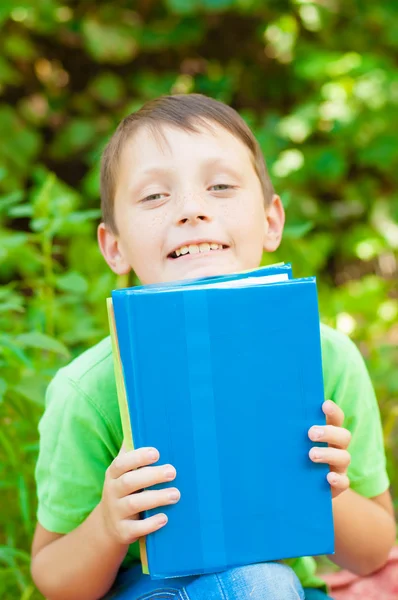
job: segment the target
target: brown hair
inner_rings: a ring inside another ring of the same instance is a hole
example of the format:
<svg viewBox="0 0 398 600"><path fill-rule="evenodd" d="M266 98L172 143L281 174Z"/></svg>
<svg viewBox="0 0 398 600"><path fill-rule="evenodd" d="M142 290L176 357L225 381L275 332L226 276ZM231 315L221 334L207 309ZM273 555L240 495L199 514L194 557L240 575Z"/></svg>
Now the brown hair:
<svg viewBox="0 0 398 600"><path fill-rule="evenodd" d="M210 121L220 125L242 141L251 151L254 161L254 166L262 186L265 203L270 202L274 191L259 144L248 126L239 114L232 108L219 101L200 94L179 95L163 96L145 103L140 109L124 118L119 125L105 148L102 156L100 180L101 206L103 221L113 232L117 231L114 215L114 200L119 162L121 154L126 142L140 126L148 126L154 134L160 133L156 127L160 124L171 125L190 132L198 132L197 125L208 126Z"/></svg>

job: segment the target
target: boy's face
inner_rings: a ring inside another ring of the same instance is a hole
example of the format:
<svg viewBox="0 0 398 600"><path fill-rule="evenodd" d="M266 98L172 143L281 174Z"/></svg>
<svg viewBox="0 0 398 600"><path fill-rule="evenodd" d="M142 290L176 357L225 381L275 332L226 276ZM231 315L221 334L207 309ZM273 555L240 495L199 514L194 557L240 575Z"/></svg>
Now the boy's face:
<svg viewBox="0 0 398 600"><path fill-rule="evenodd" d="M155 136L142 126L126 144L121 155L114 205L115 218L118 234L113 234L101 223L98 233L100 246L106 260L116 273L123 274L133 268L141 282L145 284L224 274L255 268L260 264L263 250L274 251L279 245L284 222L283 210L279 197L275 195L270 205L265 207L261 185L254 168L250 151L244 144L221 126L211 123L209 128L200 128L197 134L166 126L162 127L163 138Z"/></svg>

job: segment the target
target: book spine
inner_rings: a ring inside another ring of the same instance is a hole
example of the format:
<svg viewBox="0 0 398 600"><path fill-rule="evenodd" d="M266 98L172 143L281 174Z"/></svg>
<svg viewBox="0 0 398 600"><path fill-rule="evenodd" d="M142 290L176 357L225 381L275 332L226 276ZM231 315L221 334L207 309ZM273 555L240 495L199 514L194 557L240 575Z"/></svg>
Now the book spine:
<svg viewBox="0 0 398 600"><path fill-rule="evenodd" d="M132 380L134 395L134 416L129 413L129 423L133 425L133 429L135 433L135 437L138 445L137 448L142 446L141 440L143 435L143 423L140 418L141 413L140 406L141 397L139 393L138 384L137 373L135 369L136 365L136 351L137 347L135 331L134 316L134 309L133 304L135 300L134 294L124 296L126 311L126 318L129 335L128 342L129 340L130 374ZM139 539L140 560L143 574L150 575L150 570L148 557L147 538L145 535Z"/></svg>
<svg viewBox="0 0 398 600"><path fill-rule="evenodd" d="M138 405L138 398L135 374L134 373L134 336L132 332L133 327L133 323L130 318L130 311L128 305L131 296L124 294L122 296L118 295L117 303L119 311L123 310L123 319L116 319L112 298L107 298L108 315L111 335L118 399L123 431L125 449L132 450L139 447L134 445L133 428L135 437L139 438L139 423L135 422L132 427L133 419L129 407L126 379L120 352L119 340L117 330L117 320L118 320L121 327L124 320L124 326L129 333L128 337L129 341L128 347L129 353L128 361L129 365L129 378L133 383L135 405ZM139 539L140 558L143 574L150 575L148 560L146 541L146 536ZM139 411L135 410L136 422ZM126 343L124 347L126 350Z"/></svg>
<svg viewBox="0 0 398 600"><path fill-rule="evenodd" d="M134 444L129 414L127 397L124 379L117 332L112 298L107 298L107 307L111 341L114 367L118 401L121 418L125 450L134 450Z"/></svg>

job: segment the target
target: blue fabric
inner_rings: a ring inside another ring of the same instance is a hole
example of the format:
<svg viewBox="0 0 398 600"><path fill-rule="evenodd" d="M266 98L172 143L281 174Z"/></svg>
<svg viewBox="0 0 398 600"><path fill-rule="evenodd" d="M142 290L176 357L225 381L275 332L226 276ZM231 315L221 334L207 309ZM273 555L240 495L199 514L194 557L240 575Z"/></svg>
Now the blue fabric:
<svg viewBox="0 0 398 600"><path fill-rule="evenodd" d="M330 598L320 590L304 590L292 569L279 563L264 563L232 569L215 574L160 580L151 580L149 576L142 574L140 564L119 576L111 593L106 596L106 600L148 600L152 599L187 600L326 600Z"/></svg>
<svg viewBox="0 0 398 600"><path fill-rule="evenodd" d="M333 600L329 595L325 594L322 590L316 589L305 588L305 600Z"/></svg>

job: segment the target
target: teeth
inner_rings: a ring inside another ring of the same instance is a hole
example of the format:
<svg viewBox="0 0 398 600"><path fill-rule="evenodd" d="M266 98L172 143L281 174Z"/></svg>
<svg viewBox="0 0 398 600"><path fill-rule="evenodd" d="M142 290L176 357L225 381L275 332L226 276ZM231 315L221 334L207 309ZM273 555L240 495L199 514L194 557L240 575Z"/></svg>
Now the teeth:
<svg viewBox="0 0 398 600"><path fill-rule="evenodd" d="M187 253L193 254L209 252L211 250L222 250L223 248L222 244L215 243L213 242L209 243L205 241L204 243L198 244L185 245L174 251L177 258L178 256L189 254Z"/></svg>

